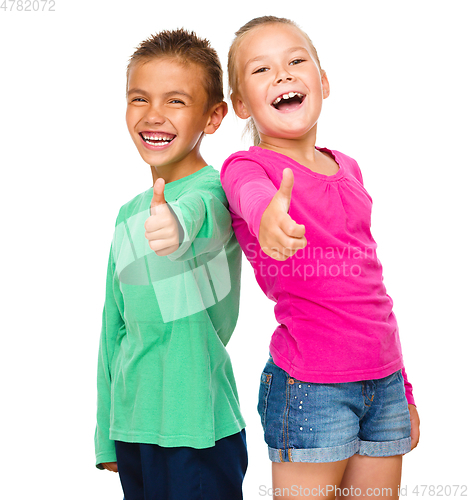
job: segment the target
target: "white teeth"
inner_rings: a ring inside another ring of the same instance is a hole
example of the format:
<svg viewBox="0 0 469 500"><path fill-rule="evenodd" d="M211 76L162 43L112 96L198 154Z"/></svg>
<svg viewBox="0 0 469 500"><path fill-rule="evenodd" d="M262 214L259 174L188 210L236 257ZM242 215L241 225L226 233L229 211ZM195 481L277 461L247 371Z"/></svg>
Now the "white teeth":
<svg viewBox="0 0 469 500"><path fill-rule="evenodd" d="M163 136L156 137L152 136L147 136L149 135L142 134L142 137L147 141L165 141L169 142L173 139L171 137Z"/></svg>
<svg viewBox="0 0 469 500"><path fill-rule="evenodd" d="M272 104L275 105L279 103L282 99L285 99L286 100L294 97L297 96L300 98L304 97L304 95L300 93L296 92L289 92L288 94L284 94L276 99L274 100Z"/></svg>

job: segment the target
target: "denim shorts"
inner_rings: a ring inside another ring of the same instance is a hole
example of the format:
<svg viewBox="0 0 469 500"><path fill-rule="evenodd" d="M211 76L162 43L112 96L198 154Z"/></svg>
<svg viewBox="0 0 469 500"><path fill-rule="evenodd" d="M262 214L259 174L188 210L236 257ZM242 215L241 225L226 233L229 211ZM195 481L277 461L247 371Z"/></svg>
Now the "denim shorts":
<svg viewBox="0 0 469 500"><path fill-rule="evenodd" d="M261 377L258 407L271 462L307 462L318 463L333 462L349 458L355 454L377 457L382 457L405 454L411 450L410 417L401 370L381 379L354 382L323 384L300 381L290 376L269 358Z"/></svg>

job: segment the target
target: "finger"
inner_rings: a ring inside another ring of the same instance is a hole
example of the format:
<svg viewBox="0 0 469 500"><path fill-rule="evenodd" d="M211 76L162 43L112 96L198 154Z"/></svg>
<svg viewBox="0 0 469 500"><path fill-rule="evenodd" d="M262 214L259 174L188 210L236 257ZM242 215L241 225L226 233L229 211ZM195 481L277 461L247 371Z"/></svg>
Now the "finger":
<svg viewBox="0 0 469 500"><path fill-rule="evenodd" d="M411 449L413 449L418 445L420 434L420 420L415 406L410 404L408 406L410 415L411 427Z"/></svg>
<svg viewBox="0 0 469 500"><path fill-rule="evenodd" d="M278 191L276 195L278 199L283 205L285 212L288 213L290 205L292 195L292 191L294 182L294 178L292 170L289 168L283 169L283 175L281 184Z"/></svg>
<svg viewBox="0 0 469 500"><path fill-rule="evenodd" d="M177 236L174 232L171 227L164 226L154 231L149 231L145 232L145 238L150 241L163 240L176 240Z"/></svg>
<svg viewBox="0 0 469 500"><path fill-rule="evenodd" d="M288 257L292 256L298 251L306 247L307 243L306 238L291 238L286 241L284 246L279 249L279 252Z"/></svg>
<svg viewBox="0 0 469 500"><path fill-rule="evenodd" d="M296 253L298 249L287 248L281 247L283 248L277 248L273 247L271 248L262 248L262 249L267 255L275 260L280 261L285 261Z"/></svg>
<svg viewBox="0 0 469 500"><path fill-rule="evenodd" d="M167 204L163 204L151 208L152 214L145 222L144 227L147 233L156 231L169 225L175 220L171 213Z"/></svg>
<svg viewBox="0 0 469 500"><path fill-rule="evenodd" d="M175 252L179 247L180 246L176 244L176 245L169 246L160 250L154 252L159 256L166 256L171 254Z"/></svg>
<svg viewBox="0 0 469 500"><path fill-rule="evenodd" d="M302 238L305 234L305 226L298 224L287 214L284 219L281 220L279 224L280 229L284 232L287 236L295 238Z"/></svg>
<svg viewBox="0 0 469 500"><path fill-rule="evenodd" d="M149 240L148 236L155 232L159 231L167 226L167 222L164 217L156 216L158 214L154 214L147 219L144 225L146 231L145 236ZM158 207L155 207L151 210L158 210Z"/></svg>
<svg viewBox="0 0 469 500"><path fill-rule="evenodd" d="M162 205L166 203L164 195L165 183L164 178L158 178L155 183L153 189L153 195L150 206L152 215L156 214L155 207Z"/></svg>
<svg viewBox="0 0 469 500"><path fill-rule="evenodd" d="M411 449L413 449L418 445L419 439L419 428L417 422L416 423L414 419L412 422L411 420Z"/></svg>
<svg viewBox="0 0 469 500"><path fill-rule="evenodd" d="M307 243L306 238L291 238L287 237L282 233L278 238L276 243L272 245L267 246L263 246L262 249L266 254L276 260L283 261L294 255L297 251L302 249L306 247Z"/></svg>
<svg viewBox="0 0 469 500"><path fill-rule="evenodd" d="M148 242L150 247L158 256L163 256L168 255L178 249L179 245L170 240L156 240Z"/></svg>

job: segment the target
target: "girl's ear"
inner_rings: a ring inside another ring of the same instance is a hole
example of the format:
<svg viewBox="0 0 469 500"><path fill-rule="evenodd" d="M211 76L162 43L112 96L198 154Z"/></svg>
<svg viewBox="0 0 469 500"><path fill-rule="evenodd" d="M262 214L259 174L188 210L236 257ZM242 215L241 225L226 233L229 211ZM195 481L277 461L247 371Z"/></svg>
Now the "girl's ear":
<svg viewBox="0 0 469 500"><path fill-rule="evenodd" d="M250 113L243 102L238 95L232 94L231 95L231 100L233 108L237 116L242 119L246 119L250 117Z"/></svg>
<svg viewBox="0 0 469 500"><path fill-rule="evenodd" d="M325 71L323 70L321 70L321 81L322 85L323 99L327 98L330 94L330 88L328 79Z"/></svg>
<svg viewBox="0 0 469 500"><path fill-rule="evenodd" d="M217 104L213 107L203 133L208 134L213 134L218 129L221 124L224 117L226 116L228 109L227 103L223 101Z"/></svg>

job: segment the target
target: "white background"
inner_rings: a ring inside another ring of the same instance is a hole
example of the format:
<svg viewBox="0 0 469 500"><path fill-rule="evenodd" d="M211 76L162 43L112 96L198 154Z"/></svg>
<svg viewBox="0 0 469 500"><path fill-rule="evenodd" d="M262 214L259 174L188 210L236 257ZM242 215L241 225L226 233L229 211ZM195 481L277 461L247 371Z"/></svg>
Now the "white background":
<svg viewBox="0 0 469 500"><path fill-rule="evenodd" d="M50 499L122 499L118 476L94 467L95 372L108 252L117 211L122 204L151 186L150 168L142 161L125 128L125 72L128 59L141 40L162 29L185 27L211 40L226 68L226 55L235 31L253 17L270 14L292 18L312 37L331 85L331 95L325 102L318 130L318 145L342 151L358 160L374 204L372 226L388 292L394 300L408 374L413 386L422 422L420 446L404 459L403 484L411 489L417 484L468 484L468 424L467 313L467 214L468 61L467 14L464 1L282 1L191 2L56 0L55 12L0 11L1 78L0 83L1 196L3 277L1 347L2 408L1 415L3 478L0 484L0 497L10 500L35 498L40 495ZM229 345L246 422L250 464L245 483L245 499L259 498L259 486L270 484L270 467L256 410L259 375L267 358L269 338L274 328L273 305L261 293L245 260L239 324ZM231 110L218 133L203 140L203 158L218 168L229 154L250 144L241 140L242 125Z"/></svg>

